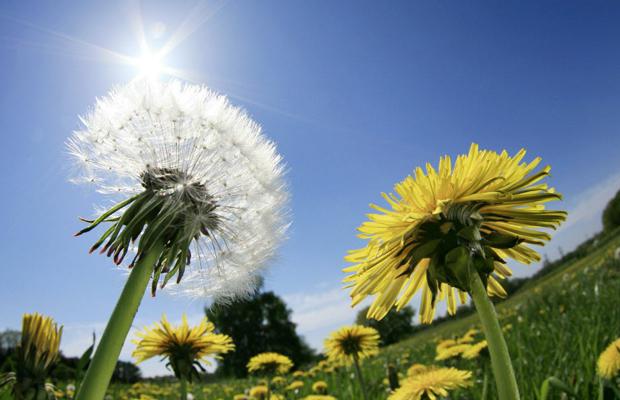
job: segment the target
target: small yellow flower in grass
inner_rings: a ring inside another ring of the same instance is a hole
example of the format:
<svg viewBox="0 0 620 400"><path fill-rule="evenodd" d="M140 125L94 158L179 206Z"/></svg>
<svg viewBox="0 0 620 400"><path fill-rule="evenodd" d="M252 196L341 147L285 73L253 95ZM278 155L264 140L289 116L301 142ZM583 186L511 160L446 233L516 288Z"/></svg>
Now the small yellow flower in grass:
<svg viewBox="0 0 620 400"><path fill-rule="evenodd" d="M611 379L615 377L620 371L620 338L618 338L607 347L600 355L597 365L597 372L600 377L607 379Z"/></svg>
<svg viewBox="0 0 620 400"><path fill-rule="evenodd" d="M498 281L512 274L505 264L508 257L526 264L540 260L540 256L530 245L543 245L551 236L539 228L556 228L566 217L566 212L545 210L545 203L562 197L540 181L548 175L550 170L548 166L536 171L540 157L529 163L523 162L525 149L511 157L505 150L500 154L493 151L481 150L473 143L468 154L458 156L453 166L450 156L441 157L437 171L431 164L426 164L426 173L420 168L395 186L395 194L382 194L389 207L372 206L378 213L368 215L369 221L363 223L359 229L361 238L369 241L364 248L351 251L345 259L352 264L343 270L349 274L345 279L351 289L352 305L358 304L368 296L376 296L367 314L368 318L382 319L392 307L403 308L419 290L423 293L419 317L424 324L433 321L436 300L447 300L449 314L456 313L457 299L463 304L471 290L469 277L473 270L479 274L489 295L502 296L507 294Z"/></svg>
<svg viewBox="0 0 620 400"><path fill-rule="evenodd" d="M277 387L284 386L286 383L286 379L280 376L275 376L271 381L272 385Z"/></svg>
<svg viewBox="0 0 620 400"><path fill-rule="evenodd" d="M429 369L429 367L425 365L419 363L415 363L408 368L407 372L407 376L412 377L425 372Z"/></svg>
<svg viewBox="0 0 620 400"><path fill-rule="evenodd" d="M330 395L309 395L305 397L304 396L303 400L337 400L336 398Z"/></svg>
<svg viewBox="0 0 620 400"><path fill-rule="evenodd" d="M472 373L468 371L459 370L454 368L430 368L425 372L413 377L407 379L403 381L401 387L392 393L387 400L420 400L428 398L434 400L440 397L448 397L448 391L460 388L464 388L472 385L471 379Z"/></svg>
<svg viewBox="0 0 620 400"><path fill-rule="evenodd" d="M369 356L377 354L380 336L378 332L374 328L358 325L346 326L332 333L325 341L325 353L328 359L337 362L339 361L348 363L356 359L360 360Z"/></svg>
<svg viewBox="0 0 620 400"><path fill-rule="evenodd" d="M304 382L299 380L296 380L290 383L286 388L286 390L291 391L299 390L299 389L303 388L304 384Z"/></svg>
<svg viewBox="0 0 620 400"><path fill-rule="evenodd" d="M472 345L466 350L462 353L462 357L465 359L473 359L478 357L483 350L487 349L488 345L487 340L482 341Z"/></svg>
<svg viewBox="0 0 620 400"><path fill-rule="evenodd" d="M249 400L248 396L247 396L244 394L237 394L233 396L233 400Z"/></svg>
<svg viewBox="0 0 620 400"><path fill-rule="evenodd" d="M456 340L454 339L444 339L446 340L442 340L437 344L436 349L436 353L438 353L447 348L455 345L458 344Z"/></svg>
<svg viewBox="0 0 620 400"><path fill-rule="evenodd" d="M453 346L442 349L437 355L435 359L436 361L440 361L448 359L459 356L472 347L468 344L458 344Z"/></svg>
<svg viewBox="0 0 620 400"><path fill-rule="evenodd" d="M471 328L461 337L456 340L460 344L467 344L471 343L475 341L475 335L479 333L478 329Z"/></svg>
<svg viewBox="0 0 620 400"><path fill-rule="evenodd" d="M300 378L305 376L305 372L300 370L296 370L298 371L294 371L292 375L293 377Z"/></svg>
<svg viewBox="0 0 620 400"><path fill-rule="evenodd" d="M312 391L319 394L326 394L327 392L328 386L326 382L324 381L316 381L312 386Z"/></svg>
<svg viewBox="0 0 620 400"><path fill-rule="evenodd" d="M269 391L266 385L259 385L251 388L249 392L250 397L259 400L266 400L267 395Z"/></svg>
<svg viewBox="0 0 620 400"><path fill-rule="evenodd" d="M201 376L196 367L202 368L200 362L210 366L209 358L221 358L220 354L224 354L234 350L235 346L228 335L214 333L215 326L205 318L197 325L193 327L189 326L185 313L182 318L182 323L177 327L172 326L164 314L161 321L150 328L146 327L143 332L137 334L139 339L132 342L137 346L132 355L139 363L156 356L160 356L169 362L176 376L180 379L192 380L192 378Z"/></svg>
<svg viewBox="0 0 620 400"><path fill-rule="evenodd" d="M247 365L248 371L251 373L280 374L285 374L293 367L293 363L288 357L278 353L270 352L265 353L261 353L251 358Z"/></svg>

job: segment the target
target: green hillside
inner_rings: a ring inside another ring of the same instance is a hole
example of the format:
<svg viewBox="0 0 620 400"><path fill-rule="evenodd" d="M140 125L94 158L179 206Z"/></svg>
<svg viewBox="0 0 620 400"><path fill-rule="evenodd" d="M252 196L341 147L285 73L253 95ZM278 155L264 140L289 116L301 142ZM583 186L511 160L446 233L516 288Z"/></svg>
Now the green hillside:
<svg viewBox="0 0 620 400"><path fill-rule="evenodd" d="M564 390L551 384L548 399L596 399L599 392L599 382L595 373L596 361L601 351L620 333L620 261L614 259L614 253L620 245L620 236L617 232L601 239L591 240L567 257L568 261L555 264L552 271L528 281L515 293L496 305L513 360L523 399L538 399L543 382L553 376L566 385ZM477 315L473 314L464 317L456 317L435 325L403 341L382 349L378 356L368 359L361 366L368 385L369 399L386 399L389 393L388 378L388 364L400 378L405 376L408 368L415 363L453 366L474 372L475 381L471 388L453 392L452 399L482 399L486 371L490 371L490 363L483 357L473 360L454 359L435 363L435 346L439 340L458 337L478 324ZM287 383L274 391L287 399L300 399L312 393L312 384L320 379L328 384L328 393L338 399L361 399L362 395L354 379L353 370L345 367L328 372L316 366L286 377ZM193 386L194 399L231 399L248 391L251 387L260 383L260 379L253 378ZM176 383L138 383L134 387L116 386L110 389L115 398L128 399L175 399ZM493 378L487 374L487 400L496 398ZM303 381L303 386L296 390L287 390L285 386L294 381ZM479 332L475 340L483 340Z"/></svg>

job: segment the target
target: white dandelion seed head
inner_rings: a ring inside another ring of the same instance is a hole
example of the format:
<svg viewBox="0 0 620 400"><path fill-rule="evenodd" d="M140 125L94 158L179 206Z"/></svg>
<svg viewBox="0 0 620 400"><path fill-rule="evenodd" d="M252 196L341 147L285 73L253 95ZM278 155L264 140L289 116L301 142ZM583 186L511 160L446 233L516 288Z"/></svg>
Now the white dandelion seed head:
<svg viewBox="0 0 620 400"><path fill-rule="evenodd" d="M225 300L253 292L261 272L275 255L277 248L285 237L288 224L287 202L288 195L284 178L284 165L275 145L262 134L261 127L242 110L231 105L226 97L217 94L205 87L174 82L136 81L112 90L106 97L98 99L92 112L81 118L83 128L73 133L67 144L77 170L72 182L92 184L98 191L118 201L145 191L145 181L153 182L169 202L205 201L205 195L214 206L206 213L199 207L193 210L186 228L192 235L207 223L210 229L198 235L190 244L191 261L181 283L173 291L195 297L210 297ZM174 171L174 179L168 179L168 171Z"/></svg>

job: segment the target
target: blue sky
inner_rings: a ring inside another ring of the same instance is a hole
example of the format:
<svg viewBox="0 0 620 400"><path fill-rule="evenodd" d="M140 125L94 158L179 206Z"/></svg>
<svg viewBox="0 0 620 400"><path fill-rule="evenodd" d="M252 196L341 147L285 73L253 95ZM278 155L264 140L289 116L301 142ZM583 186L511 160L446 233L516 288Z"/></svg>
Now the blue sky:
<svg viewBox="0 0 620 400"><path fill-rule="evenodd" d="M67 327L62 347L66 354L77 355L88 345L91 330L101 331L121 289L125 277L104 257L86 254L92 237L74 238L79 215L88 215L101 198L87 188L72 186L67 180L71 166L63 145L85 111L114 85L131 80L138 72L132 67L115 62L104 49L137 56L140 52L134 24L140 14L150 47L160 47L178 31L188 33L165 59L167 64L192 72L191 78L231 97L232 102L247 109L279 147L288 164L293 216L291 234L266 278L266 287L286 297L300 330L316 348L329 330L351 321L356 313L348 308L346 293L339 288L345 250L361 245L354 232L372 203L415 167L440 156L465 152L473 140L488 149L516 151L523 146L553 166L550 182L566 195L562 207L571 211L571 218L545 251L554 259L559 245L567 249L599 228L600 209L620 185L620 44L620 3L613 1L572 2L568 1L495 2L475 1L332 2L324 1L134 2L41 2L35 6L13 0L0 4L0 110L2 143L0 154L2 280L0 294L0 328L19 328L21 313L37 311L48 314ZM154 322L165 312L175 321L186 311L194 321L202 315L203 300L174 299L164 294L144 299L135 327ZM145 374L164 373L162 364L153 362L144 365ZM537 267L518 267L517 275L531 274ZM128 357L132 346L126 346L122 357Z"/></svg>

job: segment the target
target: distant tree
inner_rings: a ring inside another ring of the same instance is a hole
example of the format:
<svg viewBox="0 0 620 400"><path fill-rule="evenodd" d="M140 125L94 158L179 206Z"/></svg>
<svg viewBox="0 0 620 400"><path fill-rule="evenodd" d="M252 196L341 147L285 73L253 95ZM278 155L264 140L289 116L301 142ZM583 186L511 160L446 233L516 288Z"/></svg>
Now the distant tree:
<svg viewBox="0 0 620 400"><path fill-rule="evenodd" d="M620 226L620 189L616 194L608 203L603 212L602 219L604 231L610 231Z"/></svg>
<svg viewBox="0 0 620 400"><path fill-rule="evenodd" d="M258 291L248 299L238 301L225 305L218 305L205 309L208 319L214 323L218 332L231 336L236 346L234 353L227 354L218 363L217 375L244 377L247 375L246 365L250 358L258 353L270 351L283 354L291 358L297 368L313 360L315 356L313 351L296 332L296 324L291 321L291 311L286 306L283 300L272 292L264 292Z"/></svg>
<svg viewBox="0 0 620 400"><path fill-rule="evenodd" d="M413 318L415 314L415 310L408 305L399 311L394 309L390 310L386 316L382 320L368 319L366 317L369 307L364 308L357 313L356 324L368 326L374 328L379 332L381 339L381 346L384 346L395 343L414 333Z"/></svg>
<svg viewBox="0 0 620 400"><path fill-rule="evenodd" d="M12 330L6 330L0 333L0 351L5 351L16 348L20 341L21 335L20 331Z"/></svg>
<svg viewBox="0 0 620 400"><path fill-rule="evenodd" d="M142 379L141 370L136 365L131 362L119 360L115 368L112 378L112 382L127 383L134 383Z"/></svg>

